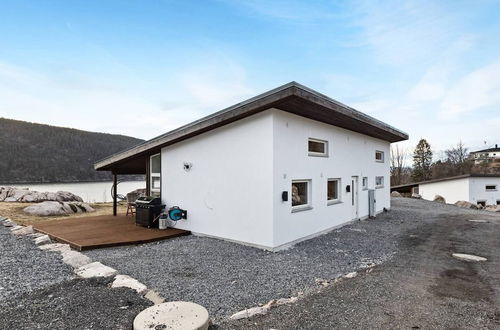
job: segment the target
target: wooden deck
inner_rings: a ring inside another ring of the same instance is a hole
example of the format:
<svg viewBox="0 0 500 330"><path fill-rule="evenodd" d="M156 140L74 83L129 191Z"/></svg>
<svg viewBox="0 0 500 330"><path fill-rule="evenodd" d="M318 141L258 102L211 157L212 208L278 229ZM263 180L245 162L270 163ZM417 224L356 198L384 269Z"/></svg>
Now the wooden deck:
<svg viewBox="0 0 500 330"><path fill-rule="evenodd" d="M68 244L72 247L81 251L91 249L124 245L138 244L161 240L190 234L190 232L184 230L171 228L164 230L154 229L150 229L135 225L135 218L122 215L115 216L109 215L97 216L58 220L54 220L32 223L33 228L37 231L48 235L51 239Z"/></svg>

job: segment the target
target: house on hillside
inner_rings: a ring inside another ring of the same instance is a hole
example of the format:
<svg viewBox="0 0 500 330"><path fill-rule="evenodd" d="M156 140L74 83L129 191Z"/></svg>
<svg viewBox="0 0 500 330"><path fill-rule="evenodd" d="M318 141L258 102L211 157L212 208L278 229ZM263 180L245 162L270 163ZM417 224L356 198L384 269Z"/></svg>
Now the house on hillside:
<svg viewBox="0 0 500 330"><path fill-rule="evenodd" d="M489 205L500 205L500 175L496 174L468 174L453 177L438 179L415 183L391 187L391 191L397 191L401 193L410 192L420 194L423 199L432 200L438 195L444 197L447 203L452 204L458 201L468 201L472 203L484 206Z"/></svg>
<svg viewBox="0 0 500 330"><path fill-rule="evenodd" d="M476 164L487 163L496 162L494 161L500 162L500 149L496 143L495 147L476 151L470 153L469 155L470 159L474 160L475 165Z"/></svg>
<svg viewBox="0 0 500 330"><path fill-rule="evenodd" d="M164 134L128 150L111 156L94 164L97 171L111 171L115 174L147 174L147 193L159 195L166 207L177 206L188 211L187 219L178 221L176 228L185 229L197 234L221 238L267 249L276 250L328 231L353 220L367 218L369 214L369 191L373 191L376 203L373 212L380 212L390 208L390 166L389 161L390 143L408 139L408 134L295 82L291 82Z"/></svg>

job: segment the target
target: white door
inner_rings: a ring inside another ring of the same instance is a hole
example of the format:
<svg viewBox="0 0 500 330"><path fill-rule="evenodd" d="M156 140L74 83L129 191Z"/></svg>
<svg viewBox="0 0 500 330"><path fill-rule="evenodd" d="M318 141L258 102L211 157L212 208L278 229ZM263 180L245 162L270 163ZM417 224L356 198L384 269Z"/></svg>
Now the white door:
<svg viewBox="0 0 500 330"><path fill-rule="evenodd" d="M358 176L352 176L351 181L351 193L352 213L352 219L357 219L359 218L359 214L358 205L359 204L358 197Z"/></svg>

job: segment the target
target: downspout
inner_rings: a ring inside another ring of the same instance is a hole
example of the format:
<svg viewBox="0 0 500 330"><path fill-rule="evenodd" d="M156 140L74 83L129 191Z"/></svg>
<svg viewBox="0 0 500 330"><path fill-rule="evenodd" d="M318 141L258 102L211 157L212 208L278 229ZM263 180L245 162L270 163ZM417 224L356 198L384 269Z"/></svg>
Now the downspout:
<svg viewBox="0 0 500 330"><path fill-rule="evenodd" d="M117 175L114 171L113 174L113 216L117 216Z"/></svg>

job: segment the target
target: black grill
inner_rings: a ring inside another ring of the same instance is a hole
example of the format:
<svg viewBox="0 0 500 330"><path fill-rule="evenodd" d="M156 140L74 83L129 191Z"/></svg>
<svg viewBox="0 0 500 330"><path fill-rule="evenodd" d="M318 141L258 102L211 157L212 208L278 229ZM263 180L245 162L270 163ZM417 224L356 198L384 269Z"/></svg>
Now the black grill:
<svg viewBox="0 0 500 330"><path fill-rule="evenodd" d="M161 199L157 197L148 196L146 197L141 197L136 200L136 225L140 225L149 228L158 227L158 221L154 221L155 218L159 216L159 215L166 206L161 204Z"/></svg>

